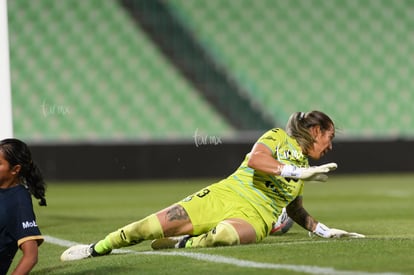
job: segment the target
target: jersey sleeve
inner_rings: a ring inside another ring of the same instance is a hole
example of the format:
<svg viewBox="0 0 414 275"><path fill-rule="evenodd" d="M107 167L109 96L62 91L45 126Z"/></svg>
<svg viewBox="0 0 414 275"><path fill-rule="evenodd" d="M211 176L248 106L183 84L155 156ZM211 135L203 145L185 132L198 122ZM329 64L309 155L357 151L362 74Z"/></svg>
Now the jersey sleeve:
<svg viewBox="0 0 414 275"><path fill-rule="evenodd" d="M15 215L14 216L14 222L9 225L13 228L9 228L9 231L17 242L18 246L19 246L26 241L31 240L36 240L39 246L43 242L43 238L37 224L35 214L33 210L32 201L29 194L21 199Z"/></svg>
<svg viewBox="0 0 414 275"><path fill-rule="evenodd" d="M272 155L275 155L277 149L285 138L285 133L282 129L278 128L274 128L266 132L258 139L256 143L259 143L264 145L270 149L272 153Z"/></svg>

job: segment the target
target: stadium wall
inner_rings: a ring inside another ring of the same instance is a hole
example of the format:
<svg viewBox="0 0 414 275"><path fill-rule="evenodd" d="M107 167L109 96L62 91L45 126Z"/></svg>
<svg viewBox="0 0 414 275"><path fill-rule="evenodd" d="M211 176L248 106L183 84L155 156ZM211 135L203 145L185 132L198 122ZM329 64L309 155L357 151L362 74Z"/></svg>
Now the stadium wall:
<svg viewBox="0 0 414 275"><path fill-rule="evenodd" d="M222 178L233 172L240 164L246 153L250 151L252 142L221 142L199 144L194 142L166 144L162 143L144 144L65 144L31 145L33 156L47 180L69 180L73 181L84 180L121 180L154 179L205 178ZM408 140L396 140L392 141L339 141L334 144L334 150L325 157L314 164L336 161L340 168L334 174L413 172L414 168L414 163L411 158L414 153L414 141Z"/></svg>

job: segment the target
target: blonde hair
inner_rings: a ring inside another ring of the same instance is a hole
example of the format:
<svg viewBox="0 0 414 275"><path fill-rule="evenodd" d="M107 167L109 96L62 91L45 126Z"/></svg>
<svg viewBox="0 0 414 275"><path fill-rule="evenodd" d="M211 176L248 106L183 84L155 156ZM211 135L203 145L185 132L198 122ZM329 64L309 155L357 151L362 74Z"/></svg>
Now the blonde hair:
<svg viewBox="0 0 414 275"><path fill-rule="evenodd" d="M309 129L314 126L320 126L320 130L323 132L335 128L334 124L330 117L324 113L319 111L312 111L307 113L301 112L296 112L291 115L287 123L286 127L286 131L288 135L296 139L301 147L305 154L311 149L315 141L310 132Z"/></svg>

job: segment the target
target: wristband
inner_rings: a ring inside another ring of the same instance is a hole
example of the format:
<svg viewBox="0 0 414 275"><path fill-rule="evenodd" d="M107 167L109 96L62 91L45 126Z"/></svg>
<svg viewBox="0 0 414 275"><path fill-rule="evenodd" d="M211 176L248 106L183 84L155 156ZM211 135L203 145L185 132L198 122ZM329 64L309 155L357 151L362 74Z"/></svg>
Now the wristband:
<svg viewBox="0 0 414 275"><path fill-rule="evenodd" d="M313 233L321 237L326 238L330 238L331 236L330 228L323 224L319 222L318 223Z"/></svg>
<svg viewBox="0 0 414 275"><path fill-rule="evenodd" d="M297 167L293 165L284 165L281 171L280 175L283 177L294 177L299 178L301 174L301 170Z"/></svg>

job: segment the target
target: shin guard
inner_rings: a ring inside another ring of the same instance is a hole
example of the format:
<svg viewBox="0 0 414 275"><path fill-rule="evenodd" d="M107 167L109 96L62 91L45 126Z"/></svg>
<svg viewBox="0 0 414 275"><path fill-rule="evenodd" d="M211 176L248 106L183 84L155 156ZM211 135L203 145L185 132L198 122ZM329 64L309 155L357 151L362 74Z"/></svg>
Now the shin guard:
<svg viewBox="0 0 414 275"><path fill-rule="evenodd" d="M204 234L194 237L190 238L186 243L185 247L202 247L225 246L236 245L240 244L239 236L235 228L228 222L222 221L214 228L208 232Z"/></svg>

